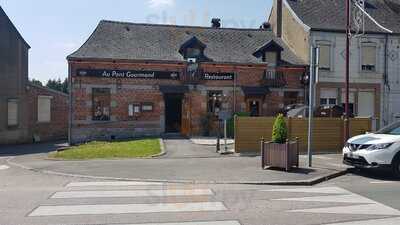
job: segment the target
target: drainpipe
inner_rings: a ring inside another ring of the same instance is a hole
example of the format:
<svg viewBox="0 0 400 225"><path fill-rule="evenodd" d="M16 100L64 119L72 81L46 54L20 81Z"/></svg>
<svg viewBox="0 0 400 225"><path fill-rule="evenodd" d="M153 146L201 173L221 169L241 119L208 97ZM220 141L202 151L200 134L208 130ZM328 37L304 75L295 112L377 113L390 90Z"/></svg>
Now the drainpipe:
<svg viewBox="0 0 400 225"><path fill-rule="evenodd" d="M69 114L68 125L68 141L69 145L72 145L72 118L73 120L72 111L73 113L72 106L73 108L72 99L72 91L73 93L72 80L71 65L72 64L68 63L68 72L69 90L69 108L68 106L69 111L68 116Z"/></svg>
<svg viewBox="0 0 400 225"><path fill-rule="evenodd" d="M385 41L384 66L383 83L384 81L383 92L383 108L382 117L383 124L384 126L388 124L389 116L389 104L388 106L389 101L390 85L388 79L388 65L389 67L388 60L388 47L389 35L387 34L385 34Z"/></svg>
<svg viewBox="0 0 400 225"><path fill-rule="evenodd" d="M283 3L282 1L284 0L277 0L277 10L276 8L277 12L277 32L276 34L278 38L281 38L282 36L283 17L282 15L283 7Z"/></svg>

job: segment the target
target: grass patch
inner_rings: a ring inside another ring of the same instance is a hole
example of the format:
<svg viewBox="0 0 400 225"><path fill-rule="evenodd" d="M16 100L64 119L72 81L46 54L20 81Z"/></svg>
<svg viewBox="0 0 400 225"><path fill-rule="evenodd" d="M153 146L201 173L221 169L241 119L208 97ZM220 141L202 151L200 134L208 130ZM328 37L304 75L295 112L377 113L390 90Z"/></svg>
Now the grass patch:
<svg viewBox="0 0 400 225"><path fill-rule="evenodd" d="M113 142L104 142L96 141L81 145L73 147L67 150L53 153L50 154L50 157L53 158L71 160L103 159L128 158L137 158L150 157L157 154L161 154L161 148L160 144L159 139L153 138L155 139L146 139L129 141Z"/></svg>

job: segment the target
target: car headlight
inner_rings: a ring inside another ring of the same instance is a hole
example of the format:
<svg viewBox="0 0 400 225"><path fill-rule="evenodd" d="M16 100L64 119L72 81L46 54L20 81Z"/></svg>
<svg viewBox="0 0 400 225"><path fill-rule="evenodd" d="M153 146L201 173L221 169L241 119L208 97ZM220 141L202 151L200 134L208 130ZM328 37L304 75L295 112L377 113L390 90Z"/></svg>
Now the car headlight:
<svg viewBox="0 0 400 225"><path fill-rule="evenodd" d="M379 150L386 149L393 145L395 143L386 143L384 144L380 144L372 145L365 150L367 150L371 151L375 150Z"/></svg>

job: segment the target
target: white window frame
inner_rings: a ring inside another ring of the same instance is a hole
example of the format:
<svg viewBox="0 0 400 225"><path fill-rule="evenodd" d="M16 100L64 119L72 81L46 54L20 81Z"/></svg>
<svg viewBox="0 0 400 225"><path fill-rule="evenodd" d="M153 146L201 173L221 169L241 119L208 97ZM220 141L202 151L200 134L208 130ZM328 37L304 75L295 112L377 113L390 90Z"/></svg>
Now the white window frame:
<svg viewBox="0 0 400 225"><path fill-rule="evenodd" d="M328 63L329 61L329 67L322 67L321 64L319 66L320 70L325 71L333 71L333 46L331 42L332 41L319 40L315 42L317 47L325 46L323 47L328 47L329 52L328 53L329 58Z"/></svg>
<svg viewBox="0 0 400 225"><path fill-rule="evenodd" d="M325 89L321 89L320 94L320 105L323 106L331 106L338 105L338 90L333 88L323 88ZM323 100L326 100L326 104L321 104L322 99ZM330 100L331 101L334 100L335 102L335 104L330 104Z"/></svg>
<svg viewBox="0 0 400 225"><path fill-rule="evenodd" d="M18 99L8 99L7 102L7 125L10 127L15 127L19 125L19 103ZM16 108L14 113L11 116L10 107L11 104L14 104ZM10 118L12 118L11 121L10 123Z"/></svg>
<svg viewBox="0 0 400 225"><path fill-rule="evenodd" d="M377 72L378 70L378 47L376 43L372 42L363 42L361 43L360 52L360 71L365 72ZM375 48L375 62L374 69L372 70L367 70L363 69L364 65L363 66L364 52L364 48L366 47L371 47Z"/></svg>
<svg viewBox="0 0 400 225"><path fill-rule="evenodd" d="M53 97L51 96L38 96L37 99L37 122L40 123L50 123L51 121L51 106ZM45 101L44 100L48 101L48 108L42 108L41 101ZM48 115L46 118L45 115Z"/></svg>

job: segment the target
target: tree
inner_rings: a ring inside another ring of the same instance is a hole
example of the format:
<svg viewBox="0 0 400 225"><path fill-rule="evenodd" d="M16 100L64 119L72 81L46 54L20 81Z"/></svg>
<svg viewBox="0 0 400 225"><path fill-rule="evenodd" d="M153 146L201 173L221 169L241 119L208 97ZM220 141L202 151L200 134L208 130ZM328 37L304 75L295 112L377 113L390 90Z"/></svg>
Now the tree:
<svg viewBox="0 0 400 225"><path fill-rule="evenodd" d="M46 87L50 88L51 89L65 93L68 93L68 80L67 78L62 82L60 78L56 79L53 79L55 80L49 79L46 85Z"/></svg>
<svg viewBox="0 0 400 225"><path fill-rule="evenodd" d="M39 80L37 80L33 78L29 81L33 84L39 86L43 86L42 82Z"/></svg>
<svg viewBox="0 0 400 225"><path fill-rule="evenodd" d="M279 114L274 123L272 135L272 142L282 144L286 142L287 140L288 133L287 128L283 114Z"/></svg>

